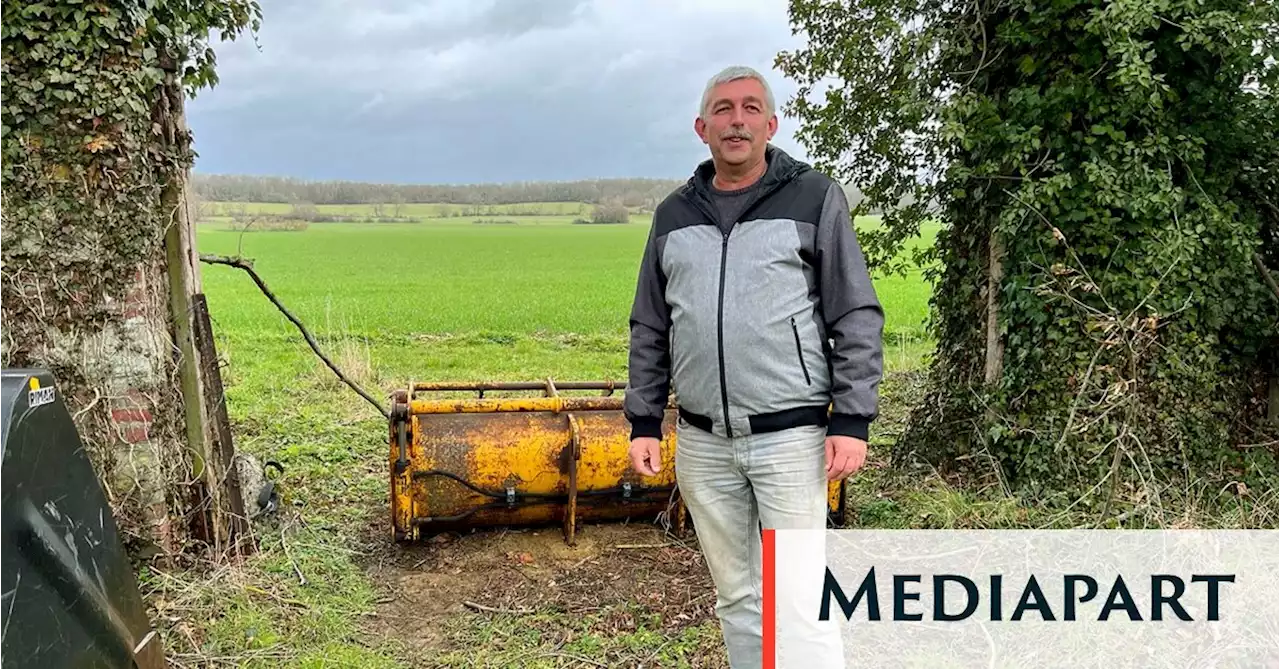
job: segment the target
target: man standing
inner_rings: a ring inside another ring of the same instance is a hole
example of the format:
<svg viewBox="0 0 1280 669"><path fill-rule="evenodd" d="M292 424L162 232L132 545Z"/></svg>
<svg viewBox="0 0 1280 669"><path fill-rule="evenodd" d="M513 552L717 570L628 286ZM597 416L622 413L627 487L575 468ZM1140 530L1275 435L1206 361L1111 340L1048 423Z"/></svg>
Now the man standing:
<svg viewBox="0 0 1280 669"><path fill-rule="evenodd" d="M642 476L654 476L660 466L661 421L672 388L679 404L675 474L717 590L717 611L732 667L761 667L761 529L825 529L827 481L843 479L860 468L865 460L869 426L877 414L882 361L883 316L851 224L847 200L838 183L769 144L778 127L773 96L763 76L748 67L730 67L712 78L704 92L694 129L712 153L688 181L659 205L642 259L630 322L629 386L624 407L632 428L631 463Z"/></svg>

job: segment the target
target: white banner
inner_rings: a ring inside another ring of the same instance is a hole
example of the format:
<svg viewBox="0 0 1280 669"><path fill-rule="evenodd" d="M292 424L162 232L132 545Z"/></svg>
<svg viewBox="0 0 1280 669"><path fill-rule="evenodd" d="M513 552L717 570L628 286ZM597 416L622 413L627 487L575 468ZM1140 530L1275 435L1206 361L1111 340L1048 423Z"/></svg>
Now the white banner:
<svg viewBox="0 0 1280 669"><path fill-rule="evenodd" d="M1101 668L1280 667L1280 533L1274 530L1210 531L1151 531L1101 530L1039 531L841 530L817 531L771 530L766 537L766 656L776 649L776 668L823 669L828 667L939 668L1097 667Z"/></svg>

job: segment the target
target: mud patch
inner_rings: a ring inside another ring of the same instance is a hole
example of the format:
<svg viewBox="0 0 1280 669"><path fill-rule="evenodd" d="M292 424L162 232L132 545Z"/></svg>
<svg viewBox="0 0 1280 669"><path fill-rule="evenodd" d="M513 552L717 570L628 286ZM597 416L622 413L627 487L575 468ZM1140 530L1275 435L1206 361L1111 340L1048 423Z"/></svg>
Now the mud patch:
<svg viewBox="0 0 1280 669"><path fill-rule="evenodd" d="M390 547L371 569L371 577L384 588L377 614L381 632L421 651L448 649L445 620L467 613L506 614L547 614L592 618L602 634L634 631L641 623L650 629L674 631L714 619L714 589L692 532L687 539L675 537L654 526L639 524L586 524L579 527L576 546L568 546L558 528L502 530L438 536L419 545Z"/></svg>

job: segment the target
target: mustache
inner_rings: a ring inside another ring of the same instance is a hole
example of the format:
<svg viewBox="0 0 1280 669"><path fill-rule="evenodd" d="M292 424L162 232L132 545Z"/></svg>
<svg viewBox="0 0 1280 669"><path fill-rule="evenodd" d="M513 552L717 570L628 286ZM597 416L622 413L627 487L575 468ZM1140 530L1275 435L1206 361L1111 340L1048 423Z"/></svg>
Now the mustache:
<svg viewBox="0 0 1280 669"><path fill-rule="evenodd" d="M741 139L749 141L753 139L754 135L746 129L740 128L732 128L720 134L720 139L724 140L735 139Z"/></svg>

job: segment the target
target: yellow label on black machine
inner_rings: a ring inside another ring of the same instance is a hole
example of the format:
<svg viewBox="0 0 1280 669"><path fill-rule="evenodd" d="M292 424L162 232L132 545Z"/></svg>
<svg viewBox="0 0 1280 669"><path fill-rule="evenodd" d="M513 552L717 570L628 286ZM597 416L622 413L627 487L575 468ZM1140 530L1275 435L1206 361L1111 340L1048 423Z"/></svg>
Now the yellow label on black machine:
<svg viewBox="0 0 1280 669"><path fill-rule="evenodd" d="M396 540L411 541L440 532L474 528L562 524L567 542L573 544L578 522L664 518L677 533L684 531L686 514L676 489L674 469L676 409L670 404L663 424L662 469L655 477L642 477L632 468L628 454L630 427L623 414L622 388L606 381L557 384L549 380L543 383L418 383L395 393L389 426L392 525ZM834 523L844 523L844 481L829 484L828 511ZM508 396L534 391L542 396Z"/></svg>

